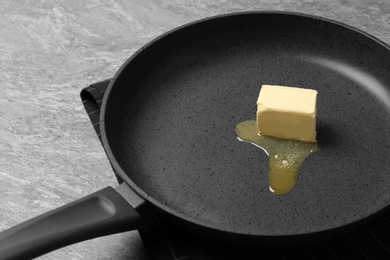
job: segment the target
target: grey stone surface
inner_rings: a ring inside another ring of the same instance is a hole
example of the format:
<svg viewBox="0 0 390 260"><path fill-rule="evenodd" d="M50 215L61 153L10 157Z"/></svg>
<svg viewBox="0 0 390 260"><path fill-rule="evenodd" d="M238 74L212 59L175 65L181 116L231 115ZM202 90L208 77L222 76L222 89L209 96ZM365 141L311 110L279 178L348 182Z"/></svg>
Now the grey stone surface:
<svg viewBox="0 0 390 260"><path fill-rule="evenodd" d="M0 232L21 222L84 196L108 185L115 186L116 181L106 157L85 112L79 97L80 90L91 83L111 77L128 57L146 43L164 32L191 21L218 14L251 10L279 10L299 12L317 15L333 19L361 29L390 44L390 5L387 0L354 1L350 0L316 0L294 1L281 0L235 1L229 0L209 1L203 0L191 1L185 0L73 1L24 1L2 0L0 4L0 194ZM79 243L50 253L38 259L146 259L146 253L137 231L133 231Z"/></svg>

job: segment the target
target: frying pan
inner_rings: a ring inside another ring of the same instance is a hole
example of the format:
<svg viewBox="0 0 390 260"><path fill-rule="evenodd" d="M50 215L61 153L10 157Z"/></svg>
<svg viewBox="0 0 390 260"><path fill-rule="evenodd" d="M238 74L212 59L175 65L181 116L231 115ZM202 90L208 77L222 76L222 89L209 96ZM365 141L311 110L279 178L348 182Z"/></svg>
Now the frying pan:
<svg viewBox="0 0 390 260"><path fill-rule="evenodd" d="M65 245L93 237L138 228L147 215L157 214L189 230L214 239L254 246L288 246L308 243L342 234L365 223L387 209L390 202L390 92L390 47L377 39L352 27L322 18L302 14L279 12L245 12L217 16L191 23L173 30L155 39L136 52L120 69L111 81L103 100L101 112L102 141L109 160L123 182L115 189L108 187L96 193L12 228L0 234L0 255L4 258L28 256L33 257ZM301 167L297 186L288 194L279 197L270 192L268 186L268 159L266 154L257 147L238 141L234 126L242 121L255 118L257 96L262 84L270 84L312 88L318 90L317 137L320 151L307 158Z"/></svg>

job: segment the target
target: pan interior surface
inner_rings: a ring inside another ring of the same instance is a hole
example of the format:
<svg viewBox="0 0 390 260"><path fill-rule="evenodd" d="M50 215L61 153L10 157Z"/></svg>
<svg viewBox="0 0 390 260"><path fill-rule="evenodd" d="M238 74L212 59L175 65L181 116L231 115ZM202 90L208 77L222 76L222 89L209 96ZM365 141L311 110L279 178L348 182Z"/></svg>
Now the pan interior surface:
<svg viewBox="0 0 390 260"><path fill-rule="evenodd" d="M279 236L314 233L334 229L363 219L387 207L390 200L390 88L390 51L386 45L356 30L331 22L302 15L271 13L251 13L219 17L191 24L167 34L147 46L128 61L117 76L104 105L104 131L110 153L115 158L119 172L128 183L158 207L186 220L223 231L259 236ZM262 83L317 89L318 93L317 136L320 151L307 158L301 167L297 186L288 194L281 196L273 195L268 188L268 157L262 150L237 140L235 125L242 121L255 118L257 97Z"/></svg>

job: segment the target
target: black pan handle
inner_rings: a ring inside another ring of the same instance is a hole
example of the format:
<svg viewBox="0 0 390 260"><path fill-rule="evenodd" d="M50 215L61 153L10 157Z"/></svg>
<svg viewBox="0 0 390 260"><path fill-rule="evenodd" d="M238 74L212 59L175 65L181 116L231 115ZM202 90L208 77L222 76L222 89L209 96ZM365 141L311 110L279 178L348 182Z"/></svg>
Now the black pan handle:
<svg viewBox="0 0 390 260"><path fill-rule="evenodd" d="M114 189L111 187L107 187L90 195L51 211L36 217L0 233L0 259L31 259L59 248L89 239L121 232L138 229L141 221L140 215L130 203L134 199L127 197L135 195L135 206L139 206L143 201L124 183Z"/></svg>

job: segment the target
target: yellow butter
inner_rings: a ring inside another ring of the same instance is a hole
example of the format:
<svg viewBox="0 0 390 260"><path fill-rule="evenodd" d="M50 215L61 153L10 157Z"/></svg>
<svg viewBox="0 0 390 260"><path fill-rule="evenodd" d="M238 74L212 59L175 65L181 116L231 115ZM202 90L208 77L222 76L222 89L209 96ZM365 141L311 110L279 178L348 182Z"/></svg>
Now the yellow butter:
<svg viewBox="0 0 390 260"><path fill-rule="evenodd" d="M309 142L316 142L316 109L317 91L310 89L271 85L263 85L260 92L257 102L257 117L256 117L258 129L260 134L279 138L297 140Z"/></svg>

